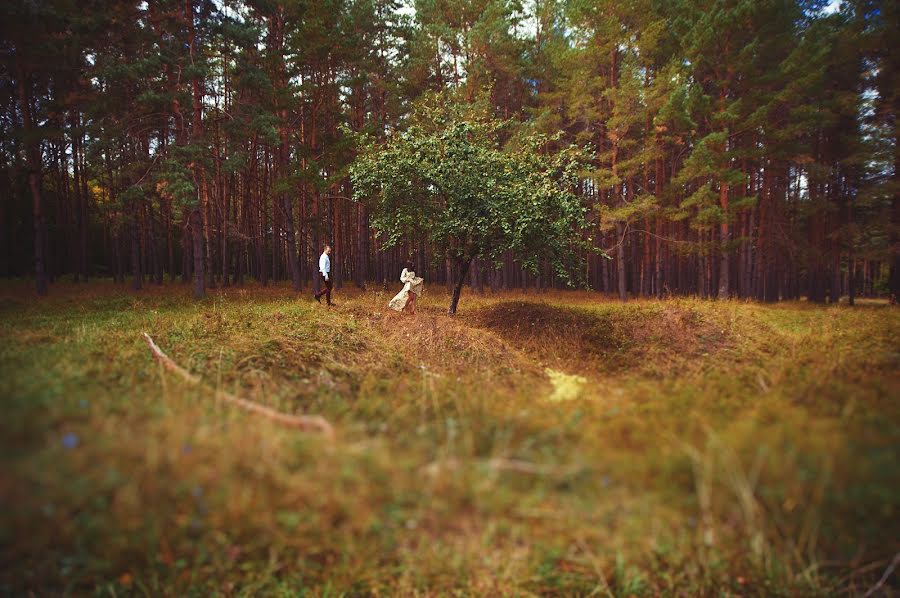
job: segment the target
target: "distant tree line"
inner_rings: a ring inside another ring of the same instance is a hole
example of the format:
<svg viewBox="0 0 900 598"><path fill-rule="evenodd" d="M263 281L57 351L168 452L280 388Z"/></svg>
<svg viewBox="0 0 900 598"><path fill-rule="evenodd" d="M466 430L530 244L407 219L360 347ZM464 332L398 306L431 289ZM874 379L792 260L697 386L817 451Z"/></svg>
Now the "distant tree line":
<svg viewBox="0 0 900 598"><path fill-rule="evenodd" d="M625 297L676 294L833 302L843 296L900 294L900 182L896 125L900 4L891 1L849 0L836 9L822 0L220 0L14 0L4 3L0 46L0 276L34 276L39 294L55 279L109 277L135 287L182 278L201 297L211 287L289 280L296 291L318 283L315 260L324 242L332 243L335 284L393 283L408 258L429 281L452 284L455 264L414 228L389 249L372 228L366 202L355 202L350 173L361 136L384 142L408 127L413 108L427 92L439 92L465 105L485 97L495 117L560 145L590 148L590 161L572 189L584 204L591 227L573 232L614 258L585 249L577 269L591 288ZM467 264L466 279L475 288L555 288L566 280L549 260L525 268L509 253Z"/></svg>

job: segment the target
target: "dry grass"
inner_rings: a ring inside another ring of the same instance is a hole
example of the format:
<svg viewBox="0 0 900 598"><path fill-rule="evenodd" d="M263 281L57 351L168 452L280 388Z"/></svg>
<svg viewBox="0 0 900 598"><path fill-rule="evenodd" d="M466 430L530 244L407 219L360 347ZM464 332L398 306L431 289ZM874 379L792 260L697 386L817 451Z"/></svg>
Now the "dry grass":
<svg viewBox="0 0 900 598"><path fill-rule="evenodd" d="M852 308L681 300L616 303L588 293L464 295L457 318L444 316L446 299L438 290L423 296L419 317L398 316L385 308L387 293L340 291L331 310L279 287L221 290L197 304L180 285L130 293L107 283L56 286L48 300L33 301L24 282L0 286L0 393L4 398L2 492L10 508L0 519L2 593L200 595L810 595L863 592L880 578L898 549L898 424L900 311L877 305ZM139 333L147 330L167 354L210 386L289 413L321 413L337 427L335 440L302 434L215 402L214 392L183 383L154 363ZM554 393L559 380L575 380L574 392ZM553 383L546 368L562 375Z"/></svg>
<svg viewBox="0 0 900 598"><path fill-rule="evenodd" d="M506 301L484 308L475 317L476 324L501 336L516 346L523 347L538 360L587 375L610 374L637 370L649 375L667 376L701 356L708 356L727 342L726 334L704 319L701 309L688 306L641 302L628 305L607 304L569 307L563 305L529 301Z"/></svg>

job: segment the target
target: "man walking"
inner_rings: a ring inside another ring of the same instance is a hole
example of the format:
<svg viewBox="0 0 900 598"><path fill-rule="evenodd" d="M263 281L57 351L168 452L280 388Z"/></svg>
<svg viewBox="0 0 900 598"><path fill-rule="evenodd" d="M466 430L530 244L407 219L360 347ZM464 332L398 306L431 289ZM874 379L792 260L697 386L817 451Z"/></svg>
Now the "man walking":
<svg viewBox="0 0 900 598"><path fill-rule="evenodd" d="M332 278L330 274L330 260L331 246L326 244L322 253L319 259L319 271L324 287L318 293L314 294L314 298L321 304L321 297L325 295L328 306L332 305L331 299L332 283Z"/></svg>

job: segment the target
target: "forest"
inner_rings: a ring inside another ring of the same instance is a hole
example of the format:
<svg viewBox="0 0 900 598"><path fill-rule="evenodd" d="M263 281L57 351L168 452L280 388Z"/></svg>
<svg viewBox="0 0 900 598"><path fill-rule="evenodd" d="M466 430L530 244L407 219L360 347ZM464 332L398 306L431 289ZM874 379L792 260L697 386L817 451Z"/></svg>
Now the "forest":
<svg viewBox="0 0 900 598"><path fill-rule="evenodd" d="M136 289L168 279L194 280L197 296L212 287L290 280L295 291L317 283L315 262L324 242L334 246L335 284L359 286L393 280L398 264L410 258L429 280L450 284L458 267L413 229L389 245L373 226L365 198L355 195L349 171L364 137L377 144L403 131L417 102L435 92L464 105L481 102L490 116L512 122L517 130L554 135L557 146L574 144L591 153L574 185L592 226L575 232L612 260L586 248L575 266L580 285L621 297L685 295L836 302L841 297L898 295L898 202L896 126L898 17L895 3L866 0L830 4L821 0L742 1L442 0L401 0L72 2L60 1L9 3L3 29L0 231L0 276L34 276L39 295L56 279L112 278ZM475 261L466 280L476 289L558 288L567 282L545 259L527 267L510 254Z"/></svg>

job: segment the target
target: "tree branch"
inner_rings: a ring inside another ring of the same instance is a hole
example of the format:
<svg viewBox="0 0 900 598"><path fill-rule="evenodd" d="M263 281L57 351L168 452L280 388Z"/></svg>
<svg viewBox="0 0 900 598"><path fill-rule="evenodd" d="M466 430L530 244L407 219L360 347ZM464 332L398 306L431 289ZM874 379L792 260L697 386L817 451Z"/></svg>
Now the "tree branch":
<svg viewBox="0 0 900 598"><path fill-rule="evenodd" d="M216 398L251 412L256 413L283 425L306 431L319 432L331 439L334 435L334 430L332 426L327 420L320 416L290 415L236 396L215 388L214 393ZM163 367L177 374L186 381L194 385L204 386L200 378L192 374L173 361L159 348L148 334L144 331L143 335L154 357Z"/></svg>
<svg viewBox="0 0 900 598"><path fill-rule="evenodd" d="M868 590L864 596L866 598L873 595L877 590L881 588L890 577L894 570L900 562L900 553L896 553L891 563L885 571L880 579L873 587Z"/></svg>

